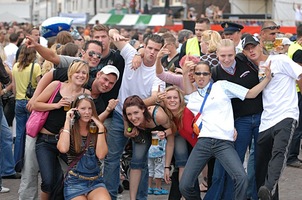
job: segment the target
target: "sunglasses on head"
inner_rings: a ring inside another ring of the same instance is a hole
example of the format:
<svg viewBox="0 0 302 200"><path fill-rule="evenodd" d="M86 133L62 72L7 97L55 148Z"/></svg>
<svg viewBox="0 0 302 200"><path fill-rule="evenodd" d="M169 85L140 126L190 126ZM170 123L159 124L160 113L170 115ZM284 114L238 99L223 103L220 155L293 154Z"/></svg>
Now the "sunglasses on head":
<svg viewBox="0 0 302 200"><path fill-rule="evenodd" d="M204 76L209 76L210 74L210 72L194 72L195 75L199 76L203 75Z"/></svg>
<svg viewBox="0 0 302 200"><path fill-rule="evenodd" d="M102 54L94 52L95 51L89 51L88 53L89 57L97 56L96 57L96 58L101 59L102 58Z"/></svg>
<svg viewBox="0 0 302 200"><path fill-rule="evenodd" d="M80 62L85 64L88 65L88 63L86 61L78 59L75 59L75 61L74 59L70 65L71 66L76 63Z"/></svg>
<svg viewBox="0 0 302 200"><path fill-rule="evenodd" d="M270 30L280 29L280 26L279 25L275 25L273 26L265 27L260 30L267 30L265 29Z"/></svg>
<svg viewBox="0 0 302 200"><path fill-rule="evenodd" d="M86 98L92 100L94 99L89 95L87 94L82 94L83 95L79 95L77 98L77 100L85 99Z"/></svg>

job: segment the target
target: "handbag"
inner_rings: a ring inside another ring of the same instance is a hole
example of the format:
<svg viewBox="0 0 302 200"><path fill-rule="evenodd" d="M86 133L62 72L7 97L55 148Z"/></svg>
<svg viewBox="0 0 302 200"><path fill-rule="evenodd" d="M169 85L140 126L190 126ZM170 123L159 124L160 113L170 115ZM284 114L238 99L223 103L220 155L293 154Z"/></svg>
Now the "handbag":
<svg viewBox="0 0 302 200"><path fill-rule="evenodd" d="M49 200L64 200L64 182L67 175L70 169L72 169L75 164L80 160L87 150L88 146L89 148L90 138L90 134L89 134L85 144L85 150L78 156L72 161L67 170L64 176L57 182L52 190L52 191L49 195Z"/></svg>
<svg viewBox="0 0 302 200"><path fill-rule="evenodd" d="M28 119L26 125L26 133L31 137L35 138L44 125L47 119L49 112L50 111L37 111L33 110ZM52 103L61 86L61 82L60 81L55 90L52 94L48 102L48 103Z"/></svg>
<svg viewBox="0 0 302 200"><path fill-rule="evenodd" d="M29 98L33 98L32 97L35 91L35 87L34 89L31 83L33 72L34 65L35 61L32 63L31 69L29 82L26 90L25 97Z"/></svg>

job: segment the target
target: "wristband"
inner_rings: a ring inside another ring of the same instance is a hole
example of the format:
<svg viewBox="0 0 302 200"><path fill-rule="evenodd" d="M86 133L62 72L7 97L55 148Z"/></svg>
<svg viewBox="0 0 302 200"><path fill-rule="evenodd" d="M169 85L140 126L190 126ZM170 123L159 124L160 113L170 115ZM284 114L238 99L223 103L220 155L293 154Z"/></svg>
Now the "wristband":
<svg viewBox="0 0 302 200"><path fill-rule="evenodd" d="M3 90L4 95L5 94L7 93L7 89L5 87Z"/></svg>
<svg viewBox="0 0 302 200"><path fill-rule="evenodd" d="M96 134L100 135L106 133L104 131L103 132L99 132Z"/></svg>
<svg viewBox="0 0 302 200"><path fill-rule="evenodd" d="M142 57L141 53L138 52L134 55L137 56Z"/></svg>
<svg viewBox="0 0 302 200"><path fill-rule="evenodd" d="M64 129L60 132L65 132L69 134L70 136L70 131L66 129Z"/></svg>
<svg viewBox="0 0 302 200"><path fill-rule="evenodd" d="M165 169L169 169L170 171L170 167L165 167Z"/></svg>
<svg viewBox="0 0 302 200"><path fill-rule="evenodd" d="M167 137L167 134L165 130L162 132L164 132L164 136Z"/></svg>

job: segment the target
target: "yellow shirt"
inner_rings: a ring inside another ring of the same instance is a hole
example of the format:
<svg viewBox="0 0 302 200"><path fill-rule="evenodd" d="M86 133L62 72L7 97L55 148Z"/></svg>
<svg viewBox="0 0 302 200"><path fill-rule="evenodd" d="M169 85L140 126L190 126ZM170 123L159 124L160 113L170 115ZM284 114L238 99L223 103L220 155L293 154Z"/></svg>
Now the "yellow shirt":
<svg viewBox="0 0 302 200"><path fill-rule="evenodd" d="M14 79L15 83L16 90L15 99L18 100L27 99L25 96L27 86L28 86L30 75L32 64L32 63L26 67L21 71L20 72L18 68L19 62L15 63L12 69L12 75ZM36 78L40 76L41 76L41 68L39 64L35 63L34 65L32 77L32 85L35 89L37 85L37 81Z"/></svg>
<svg viewBox="0 0 302 200"><path fill-rule="evenodd" d="M290 45L288 49L288 55L292 60L293 55L296 51L300 49L302 50L302 46L295 41L295 42ZM296 84L296 88L297 92L300 92L300 88L299 88L298 84Z"/></svg>

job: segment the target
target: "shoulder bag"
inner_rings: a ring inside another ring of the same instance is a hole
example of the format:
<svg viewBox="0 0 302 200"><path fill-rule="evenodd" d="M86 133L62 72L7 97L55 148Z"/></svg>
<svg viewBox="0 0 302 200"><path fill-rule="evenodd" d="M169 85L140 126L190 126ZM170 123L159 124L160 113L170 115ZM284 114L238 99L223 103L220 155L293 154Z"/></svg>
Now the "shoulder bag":
<svg viewBox="0 0 302 200"><path fill-rule="evenodd" d="M47 119L49 112L50 111L37 111L33 110L26 124L26 133L31 137L35 138L44 125ZM52 103L61 86L61 82L59 82L59 83L55 90L51 96L48 102L48 103Z"/></svg>
<svg viewBox="0 0 302 200"><path fill-rule="evenodd" d="M33 88L31 81L32 80L33 70L35 62L35 60L32 64L31 69L29 82L27 87L25 97L30 98L33 96L35 89L36 88Z"/></svg>

